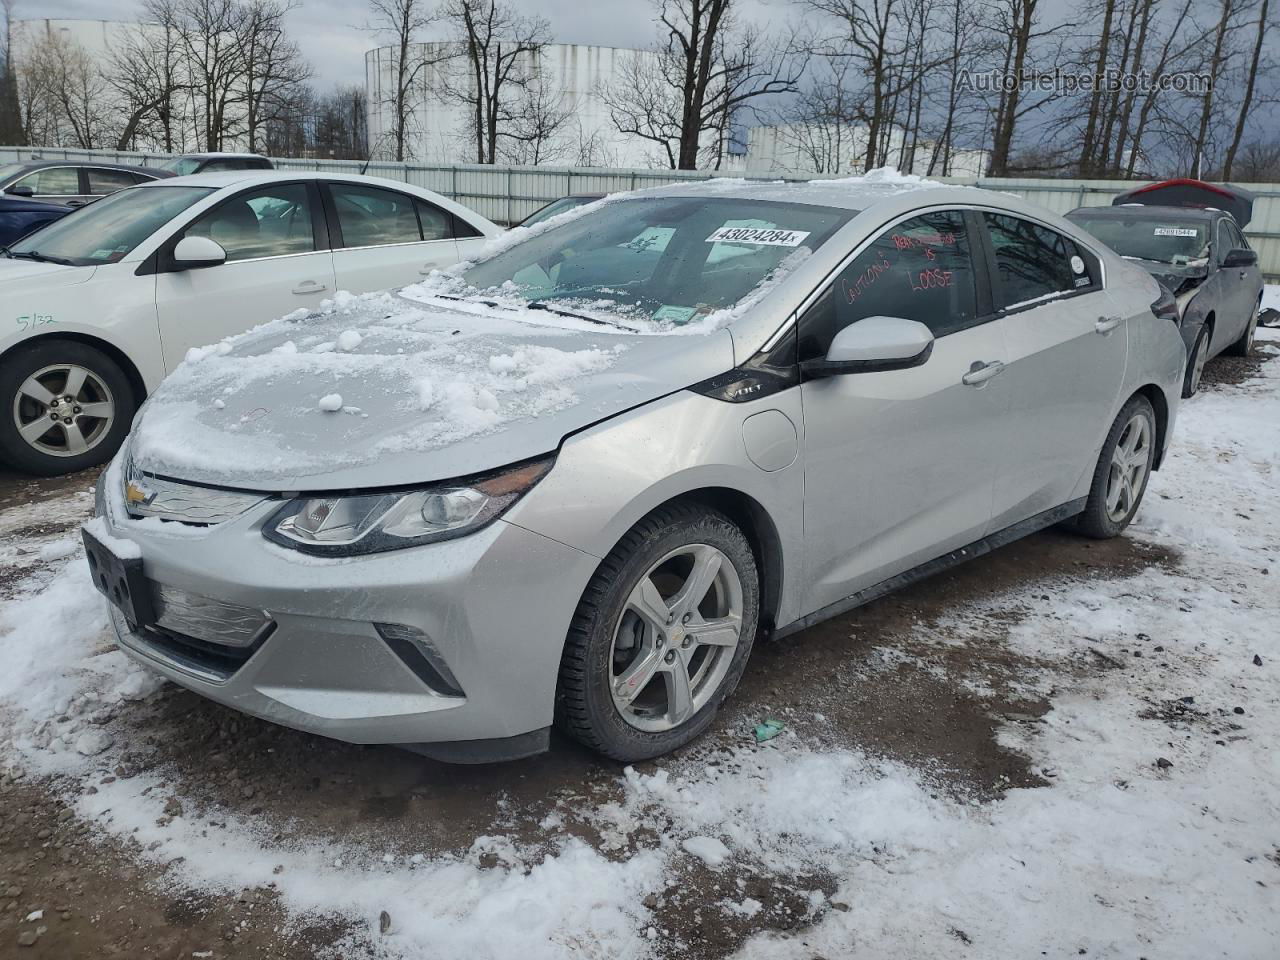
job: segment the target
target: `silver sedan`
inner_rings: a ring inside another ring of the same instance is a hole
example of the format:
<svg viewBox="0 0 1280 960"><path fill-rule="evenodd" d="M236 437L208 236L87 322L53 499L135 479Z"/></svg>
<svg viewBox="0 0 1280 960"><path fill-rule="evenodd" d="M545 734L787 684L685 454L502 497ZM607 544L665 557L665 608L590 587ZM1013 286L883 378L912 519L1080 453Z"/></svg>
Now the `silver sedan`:
<svg viewBox="0 0 1280 960"><path fill-rule="evenodd" d="M124 651L180 684L250 714L346 741L399 744L444 759L481 762L543 751L552 725L614 759L662 755L704 732L739 680L757 639L788 634L1033 531L1068 520L1086 537L1115 537L1130 523L1172 434L1186 354L1175 317L1154 280L1060 217L1002 194L882 176L792 185L716 181L613 196L495 239L480 260L394 294L338 299L308 316L292 316L193 354L151 397L99 488L98 516L85 528L90 561Z"/></svg>

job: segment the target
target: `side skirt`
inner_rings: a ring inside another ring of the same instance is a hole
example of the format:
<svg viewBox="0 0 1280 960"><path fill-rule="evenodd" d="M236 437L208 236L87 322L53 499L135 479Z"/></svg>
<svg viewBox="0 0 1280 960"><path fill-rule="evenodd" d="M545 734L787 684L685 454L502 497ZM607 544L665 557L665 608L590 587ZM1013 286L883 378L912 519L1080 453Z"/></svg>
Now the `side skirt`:
<svg viewBox="0 0 1280 960"><path fill-rule="evenodd" d="M816 611L775 630L772 634L773 639L785 637L813 625L857 608L890 593L946 570L1077 515L1085 509L1088 500L1085 496L1040 513L874 585Z"/></svg>

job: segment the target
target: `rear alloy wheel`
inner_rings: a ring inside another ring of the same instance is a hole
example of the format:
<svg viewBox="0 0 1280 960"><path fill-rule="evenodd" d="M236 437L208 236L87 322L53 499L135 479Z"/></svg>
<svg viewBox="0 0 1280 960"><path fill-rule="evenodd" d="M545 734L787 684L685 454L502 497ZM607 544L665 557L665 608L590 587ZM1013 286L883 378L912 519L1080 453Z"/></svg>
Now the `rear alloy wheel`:
<svg viewBox="0 0 1280 960"><path fill-rule="evenodd" d="M1246 327L1239 339L1226 348L1226 352L1234 356L1246 357L1251 354L1260 312L1261 300L1255 305Z"/></svg>
<svg viewBox="0 0 1280 960"><path fill-rule="evenodd" d="M0 422L0 453L17 468L42 476L74 472L104 462L112 456L128 431L135 408L132 389L121 369L108 357L89 345L67 341L46 341L15 350L0 362L0 395L6 408Z"/></svg>
<svg viewBox="0 0 1280 960"><path fill-rule="evenodd" d="M1184 379L1182 395L1184 399L1192 397L1198 392L1207 360L1210 342L1210 329L1206 326L1202 326L1192 349Z"/></svg>
<svg viewBox="0 0 1280 960"><path fill-rule="evenodd" d="M619 760L632 761L660 755L689 742L706 729L723 699L735 688L752 646L758 621L758 574L752 548L739 528L719 512L694 504L658 509L629 532L604 562L587 588L571 627L562 663L557 708L557 721L566 732L598 751Z"/></svg>
<svg viewBox="0 0 1280 960"><path fill-rule="evenodd" d="M1148 482L1155 454L1156 428L1154 412L1146 397L1136 396L1127 403L1115 420L1104 444L1094 475L1085 510L1075 519L1076 528L1085 535L1098 539L1105 539L1117 536L1129 525L1137 511Z"/></svg>

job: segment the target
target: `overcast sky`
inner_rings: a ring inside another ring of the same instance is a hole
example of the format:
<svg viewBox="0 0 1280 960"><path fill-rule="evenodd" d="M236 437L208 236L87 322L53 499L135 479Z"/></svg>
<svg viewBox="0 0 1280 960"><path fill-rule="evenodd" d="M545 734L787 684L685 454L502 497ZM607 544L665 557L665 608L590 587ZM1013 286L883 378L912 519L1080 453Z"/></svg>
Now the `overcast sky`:
<svg viewBox="0 0 1280 960"><path fill-rule="evenodd" d="M321 91L335 84L363 84L364 52L380 44L375 36L360 29L366 19L366 0L303 0L291 16L294 36L314 69L313 85ZM547 18L556 41L626 47L644 47L654 39L653 9L648 0L515 0L525 15L537 14ZM135 19L142 5L136 0L16 0L15 19L68 18L127 20ZM764 8L783 9L786 0L754 0L743 7L756 7L751 19L769 16Z"/></svg>

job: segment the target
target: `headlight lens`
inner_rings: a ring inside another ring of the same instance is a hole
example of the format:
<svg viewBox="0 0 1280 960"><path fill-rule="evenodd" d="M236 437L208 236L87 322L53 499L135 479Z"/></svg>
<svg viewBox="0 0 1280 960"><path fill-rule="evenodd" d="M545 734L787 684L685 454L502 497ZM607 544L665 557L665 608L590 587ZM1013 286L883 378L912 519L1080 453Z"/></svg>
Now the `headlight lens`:
<svg viewBox="0 0 1280 960"><path fill-rule="evenodd" d="M300 498L290 501L264 524L263 534L273 542L308 553L335 556L351 556L397 549L465 535L486 526L532 488L550 469L555 460L552 456L467 480L447 482L416 490L339 496Z"/></svg>

